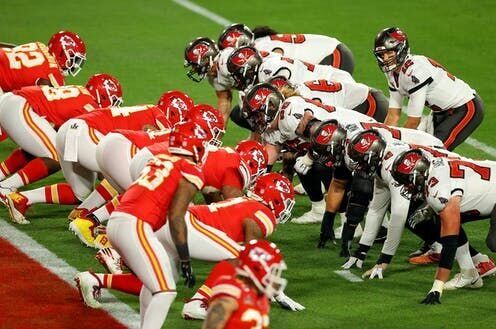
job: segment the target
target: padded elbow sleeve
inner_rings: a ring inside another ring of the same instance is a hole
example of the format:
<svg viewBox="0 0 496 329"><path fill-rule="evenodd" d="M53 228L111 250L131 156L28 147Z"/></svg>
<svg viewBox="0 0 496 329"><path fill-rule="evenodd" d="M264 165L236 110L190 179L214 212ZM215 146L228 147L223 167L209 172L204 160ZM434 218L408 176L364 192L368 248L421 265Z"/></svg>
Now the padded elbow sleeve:
<svg viewBox="0 0 496 329"><path fill-rule="evenodd" d="M456 252L458 245L458 235L448 235L450 236L441 237L440 241L442 245L441 258L440 256L439 267L444 268L450 270L452 269L453 264L455 257Z"/></svg>

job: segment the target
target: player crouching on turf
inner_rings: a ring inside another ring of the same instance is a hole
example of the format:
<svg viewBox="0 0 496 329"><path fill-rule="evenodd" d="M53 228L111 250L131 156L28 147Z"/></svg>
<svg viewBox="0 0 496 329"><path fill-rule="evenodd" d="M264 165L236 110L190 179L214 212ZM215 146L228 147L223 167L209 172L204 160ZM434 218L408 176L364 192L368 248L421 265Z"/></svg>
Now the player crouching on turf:
<svg viewBox="0 0 496 329"><path fill-rule="evenodd" d="M403 152L394 162L391 171L393 178L407 190L415 194L423 194L429 206L440 216L441 226L441 242L443 247L433 286L422 303L427 304L439 304L443 289L451 286L460 287L467 286L476 288L482 286L482 280L474 267L470 256L458 259L462 271L448 282L454 258L458 256L457 247L466 249L465 254L469 253L467 238L460 229L463 222L491 217L491 226L486 241L490 250L496 250L496 231L494 225L496 218L496 179L494 173L496 169L496 162L490 161L476 161L468 159L450 159L437 157L431 160L417 148Z"/></svg>
<svg viewBox="0 0 496 329"><path fill-rule="evenodd" d="M269 299L283 291L287 281L281 278L283 270L287 268L282 254L273 243L262 241L250 241L239 255L239 262L235 268L235 274L219 278L212 290L212 298L206 319L203 324L202 329L233 329L258 327L259 328L269 328Z"/></svg>

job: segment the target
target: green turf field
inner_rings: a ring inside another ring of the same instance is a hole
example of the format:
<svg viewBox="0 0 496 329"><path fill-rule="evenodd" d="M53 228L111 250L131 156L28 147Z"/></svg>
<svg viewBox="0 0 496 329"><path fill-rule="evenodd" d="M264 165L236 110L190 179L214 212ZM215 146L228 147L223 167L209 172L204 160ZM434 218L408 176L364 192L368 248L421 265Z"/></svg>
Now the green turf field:
<svg viewBox="0 0 496 329"><path fill-rule="evenodd" d="M363 0L347 1L214 1L200 0L195 2L232 21L243 22L252 27L259 24L270 25L282 32L313 33L337 37L352 49L356 60L355 79L386 91L386 81L377 67L371 51L375 34L384 27L397 24L407 32L413 53L425 54L437 60L477 90L486 104L486 119L473 136L482 142L494 146L493 127L496 117L492 105L496 103L493 80L496 52L494 44L496 4L492 1L367 1ZM214 94L207 82L196 84L188 79L182 66L184 46L194 37L204 35L216 39L222 28L215 23L169 1L95 1L73 2L16 0L1 2L2 22L1 41L19 43L37 40L46 42L52 33L63 28L78 32L87 43L88 60L78 78L69 78L67 82L84 84L89 76L100 71L116 75L124 86L125 105L149 102L155 103L162 92L172 88L186 90L196 102L215 102ZM487 278L482 290L446 292L442 298L443 305L432 307L418 304L431 287L435 267L415 267L406 263L406 255L417 246L418 241L408 232L384 280L359 283L351 283L333 273L342 263L336 245L323 250L315 249L320 225L301 226L289 224L279 227L274 238L287 257L289 283L286 292L308 308L303 313L284 312L275 305L271 315L272 328L432 328L493 327L495 278ZM83 247L67 230L66 216L71 208L50 206L35 206L28 215L33 224L19 227L79 270L100 268L93 259L94 251ZM180 319L181 300L194 292L179 286L179 294L166 322L167 328L200 328L200 322L187 322ZM475 246L486 252L484 241L487 224L482 222L465 225ZM247 136L245 132L231 125L224 142L230 145ZM457 151L467 156L490 159L490 155L463 144ZM296 217L307 210L309 205L304 198L298 198L294 213ZM206 276L209 266L194 261L194 268L200 280ZM0 143L0 156L2 160L13 148L11 141ZM364 267L373 266L381 246L373 249ZM136 298L122 297L125 301L137 308ZM41 183L50 183L61 179L59 174ZM0 217L7 218L6 209L0 209Z"/></svg>

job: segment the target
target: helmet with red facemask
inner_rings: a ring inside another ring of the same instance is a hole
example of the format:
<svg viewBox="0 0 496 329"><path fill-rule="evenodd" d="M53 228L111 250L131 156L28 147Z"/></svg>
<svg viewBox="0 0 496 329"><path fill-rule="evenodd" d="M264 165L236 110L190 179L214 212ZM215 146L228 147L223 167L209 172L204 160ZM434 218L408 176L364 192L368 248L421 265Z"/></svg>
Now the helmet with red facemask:
<svg viewBox="0 0 496 329"><path fill-rule="evenodd" d="M101 107L120 106L123 102L122 94L123 94L121 85L117 78L111 75L107 74L96 74L91 76L86 84L86 88L91 94L100 106Z"/></svg>
<svg viewBox="0 0 496 329"><path fill-rule="evenodd" d="M258 177L266 172L268 160L268 154L264 147L259 142L252 140L243 140L238 143L235 148L235 151L239 153L241 157L243 163L247 168L249 172L250 176L249 183L250 185L254 183Z"/></svg>
<svg viewBox="0 0 496 329"><path fill-rule="evenodd" d="M269 242L265 240L250 240L245 246L238 256L239 264L236 268L236 273L241 276L249 278L252 281L259 291L264 293L269 298L279 294L283 291L288 281L282 278L282 272L288 268L283 259L283 255L274 243Z"/></svg>
<svg viewBox="0 0 496 329"><path fill-rule="evenodd" d="M247 195L267 205L271 210L279 223L283 223L289 220L295 202L294 197L294 189L292 183L287 178L280 174L276 173L267 173L259 177L249 191Z"/></svg>
<svg viewBox="0 0 496 329"><path fill-rule="evenodd" d="M190 109L188 113L188 119L200 125L209 135L210 139L209 144L218 147L220 147L222 144L221 138L225 132L224 127L224 120L222 115L213 107L209 105L205 104L197 104Z"/></svg>
<svg viewBox="0 0 496 329"><path fill-rule="evenodd" d="M61 31L54 34L49 41L48 45L49 51L55 58L64 75L69 75L76 76L82 68L86 59L86 47L84 42L78 34L68 31Z"/></svg>
<svg viewBox="0 0 496 329"><path fill-rule="evenodd" d="M358 133L349 143L347 149L347 154L354 163L355 165L355 170L358 170L364 174L371 175L375 174L382 162L383 155L386 147L386 142L377 130L370 129Z"/></svg>
<svg viewBox="0 0 496 329"><path fill-rule="evenodd" d="M247 45L251 46L254 42L254 35L252 31L245 25L240 23L234 23L226 28L220 35L217 43L219 50L222 50L229 47L236 48Z"/></svg>
<svg viewBox="0 0 496 329"><path fill-rule="evenodd" d="M425 188L430 166L430 161L425 157L420 149L410 149L399 154L393 163L391 171L392 176L398 183L404 187L405 191L409 193L414 197L418 197L422 195Z"/></svg>
<svg viewBox="0 0 496 329"><path fill-rule="evenodd" d="M337 166L341 165L344 158L346 137L346 130L341 126L340 126L336 120L328 120L321 123L320 124L311 136L311 143L312 157L317 161L323 164L331 162L333 166Z"/></svg>
<svg viewBox="0 0 496 329"><path fill-rule="evenodd" d="M214 41L208 38L204 37L199 37L192 41L191 41L185 49L184 58L185 59L184 64L185 67L191 67L187 74L190 79L196 82L200 82L205 76L208 71L212 66L215 58L218 55L219 51Z"/></svg>
<svg viewBox="0 0 496 329"><path fill-rule="evenodd" d="M389 72L401 66L404 62L410 51L407 35L399 28L395 27L389 27L391 28L386 28L379 32L375 39L373 51L379 66L383 72ZM394 55L385 59L384 55L392 51Z"/></svg>
<svg viewBox="0 0 496 329"><path fill-rule="evenodd" d="M177 123L186 121L187 112L194 106L194 103L190 96L183 92L176 90L164 92L160 98L157 105L163 112L171 124L171 125L175 125Z"/></svg>
<svg viewBox="0 0 496 329"><path fill-rule="evenodd" d="M227 60L227 69L234 81L234 88L238 90L243 90L254 84L257 77L258 69L262 63L262 59L256 48L249 46L245 46L238 48L232 52Z"/></svg>
<svg viewBox="0 0 496 329"><path fill-rule="evenodd" d="M260 83L249 89L243 99L243 105L241 110L241 114L246 120L252 130L252 131L262 134L270 124L276 117L279 112L280 106L284 100L284 97L278 89L269 83Z"/></svg>
<svg viewBox="0 0 496 329"><path fill-rule="evenodd" d="M207 145L209 137L206 131L201 126L194 122L184 122L175 125L170 133L169 142L169 151L173 154L192 156L196 163L201 163L206 156L207 151Z"/></svg>

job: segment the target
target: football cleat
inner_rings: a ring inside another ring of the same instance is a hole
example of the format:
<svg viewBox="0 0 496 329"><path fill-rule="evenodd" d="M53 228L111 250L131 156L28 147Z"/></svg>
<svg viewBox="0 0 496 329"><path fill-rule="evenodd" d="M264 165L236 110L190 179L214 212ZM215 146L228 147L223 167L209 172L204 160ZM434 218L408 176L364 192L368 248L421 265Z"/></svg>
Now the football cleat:
<svg viewBox="0 0 496 329"><path fill-rule="evenodd" d="M431 249L431 245L426 242L423 242L421 246L416 250L409 254L409 258L420 256L422 255Z"/></svg>
<svg viewBox="0 0 496 329"><path fill-rule="evenodd" d="M29 208L28 203L28 199L20 193L14 192L7 195L5 199L7 208L8 208L10 216L13 222L19 224L29 224L30 222L25 218L25 214Z"/></svg>
<svg viewBox="0 0 496 329"><path fill-rule="evenodd" d="M496 266L494 262L490 257L489 260L485 262L480 262L476 264L475 265L476 268L481 278L493 275L496 273Z"/></svg>
<svg viewBox="0 0 496 329"><path fill-rule="evenodd" d="M419 265L425 265L437 263L439 262L441 254L439 253L434 252L433 250L429 249L428 251L423 254L419 256L409 258L409 260L408 260L410 264Z"/></svg>
<svg viewBox="0 0 496 329"><path fill-rule="evenodd" d="M94 247L98 249L111 248L112 246L106 234L96 234L96 236L94 240Z"/></svg>
<svg viewBox="0 0 496 329"><path fill-rule="evenodd" d="M89 247L95 247L94 239L95 241L94 229L98 224L97 222L91 219L87 218L77 218L69 224L69 230L73 232L79 239L83 244Z"/></svg>
<svg viewBox="0 0 496 329"><path fill-rule="evenodd" d="M206 318L207 314L208 300L204 298L193 298L186 301L183 307L181 314L184 319L189 320L203 320Z"/></svg>
<svg viewBox="0 0 496 329"><path fill-rule="evenodd" d="M307 193L304 188L302 184L300 183L301 184L297 184L294 188L295 193L298 195L306 195Z"/></svg>
<svg viewBox="0 0 496 329"><path fill-rule="evenodd" d="M467 270L461 270L461 272L456 274L453 279L450 280L444 284L444 290L453 290L461 288L470 288L475 289L483 287L483 281L476 269L469 269Z"/></svg>
<svg viewBox="0 0 496 329"><path fill-rule="evenodd" d="M105 268L108 273L115 274L123 274L121 256L114 249L110 248L104 248L99 250L96 254L95 259Z"/></svg>
<svg viewBox="0 0 496 329"><path fill-rule="evenodd" d="M92 308L100 308L101 304L97 300L101 294L101 288L102 284L96 275L91 272L87 271L78 273L74 278L78 290L81 298L85 305Z"/></svg>
<svg viewBox="0 0 496 329"><path fill-rule="evenodd" d="M4 187L0 186L0 202L7 206L7 195L10 195L8 194L18 191L14 188L12 188Z"/></svg>
<svg viewBox="0 0 496 329"><path fill-rule="evenodd" d="M305 224L318 223L322 222L323 217L325 210L325 200L322 200L322 201L318 203L313 203L312 201L312 206L311 210L305 213L299 217L293 219L291 222L297 224Z"/></svg>
<svg viewBox="0 0 496 329"><path fill-rule="evenodd" d="M68 219L71 221L75 220L77 218L86 218L91 212L90 210L83 208L77 208L77 207L73 209L68 216Z"/></svg>

